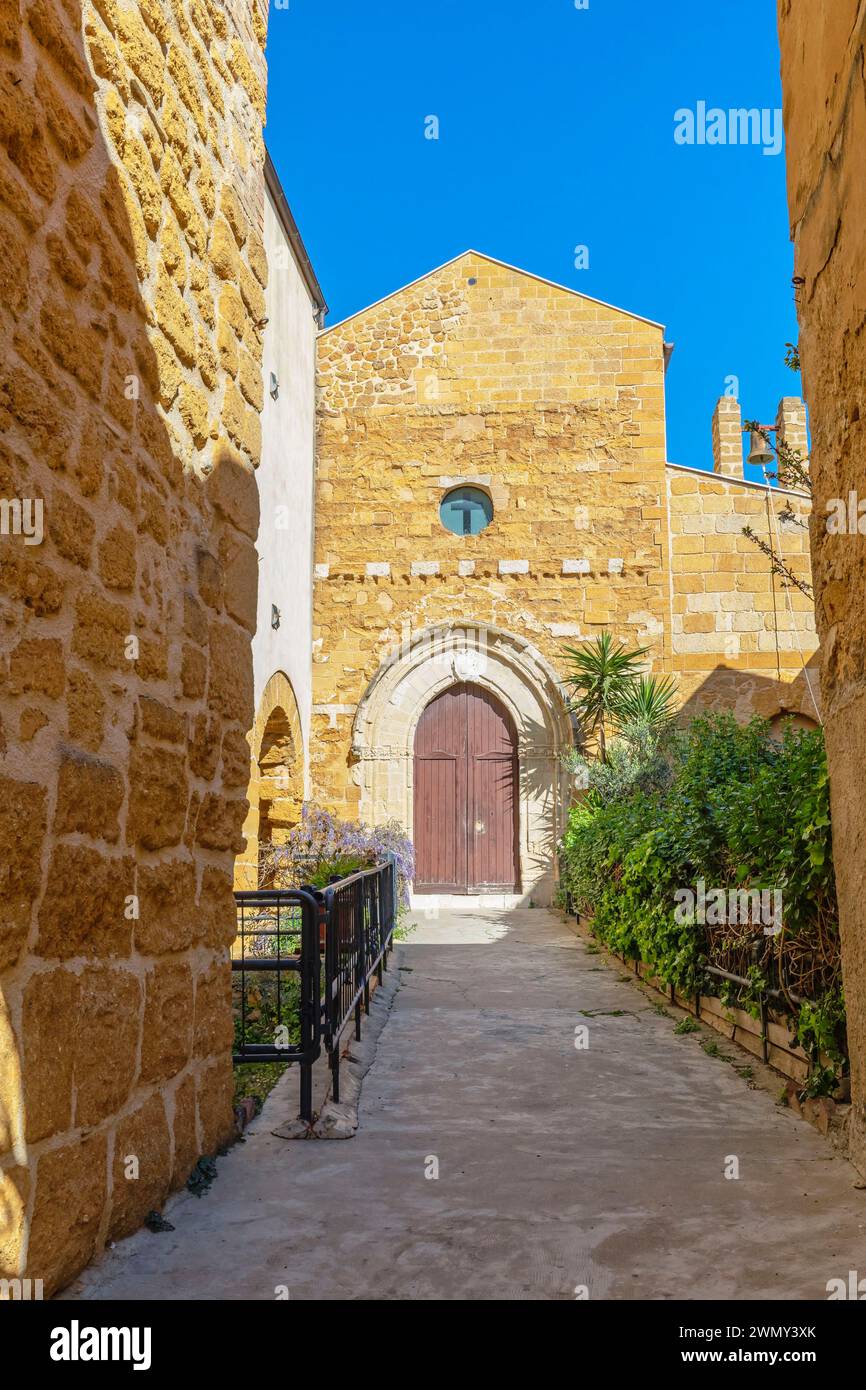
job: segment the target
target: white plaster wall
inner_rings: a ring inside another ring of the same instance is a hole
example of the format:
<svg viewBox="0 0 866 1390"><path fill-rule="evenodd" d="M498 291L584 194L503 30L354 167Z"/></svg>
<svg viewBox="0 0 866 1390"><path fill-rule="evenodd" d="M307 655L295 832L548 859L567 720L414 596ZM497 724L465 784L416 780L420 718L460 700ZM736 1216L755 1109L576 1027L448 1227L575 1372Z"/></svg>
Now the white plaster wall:
<svg viewBox="0 0 866 1390"><path fill-rule="evenodd" d="M259 564L258 626L253 646L256 709L268 680L280 669L289 679L297 697L304 739L305 779L309 769L309 734L311 705L312 585L314 538L315 361L317 328L314 305L296 262L269 193L265 209L265 244L269 265L269 281L266 296L268 322L264 340L264 393L262 461L257 472L261 504L261 522L258 542ZM280 389L276 401L270 395L270 372L276 373ZM281 619L278 630L271 627L271 604L280 609Z"/></svg>

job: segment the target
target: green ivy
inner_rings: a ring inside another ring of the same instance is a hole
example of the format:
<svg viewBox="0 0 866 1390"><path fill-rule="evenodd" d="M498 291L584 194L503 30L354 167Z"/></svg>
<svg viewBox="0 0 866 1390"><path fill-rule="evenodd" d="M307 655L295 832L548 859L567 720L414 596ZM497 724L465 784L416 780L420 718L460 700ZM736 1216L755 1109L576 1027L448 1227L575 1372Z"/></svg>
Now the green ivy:
<svg viewBox="0 0 866 1390"><path fill-rule="evenodd" d="M826 756L822 730L787 730L781 740L771 736L767 722L757 718L743 727L730 713L702 716L670 739L666 753L671 775L650 787L638 779L621 794L606 801L595 795L573 807L561 845L562 887L578 910L593 917L593 932L615 952L648 963L660 979L689 995L716 988L725 1000L759 1016L761 993L771 983L808 1001L792 1007L795 1034L817 1068L822 1054L841 1067L846 1054ZM747 987L713 987L707 981L708 935L693 922L677 922L674 893L695 886L700 879L713 888L782 891L783 936L760 940L761 961L734 972L749 978ZM796 939L797 978L792 982L786 973L792 939Z"/></svg>
<svg viewBox="0 0 866 1390"><path fill-rule="evenodd" d="M838 1064L843 1063L845 1052L845 1010L842 989L829 992L816 1002L806 1002L800 1007L797 1030L797 1041L811 1057L816 1066L822 1053Z"/></svg>

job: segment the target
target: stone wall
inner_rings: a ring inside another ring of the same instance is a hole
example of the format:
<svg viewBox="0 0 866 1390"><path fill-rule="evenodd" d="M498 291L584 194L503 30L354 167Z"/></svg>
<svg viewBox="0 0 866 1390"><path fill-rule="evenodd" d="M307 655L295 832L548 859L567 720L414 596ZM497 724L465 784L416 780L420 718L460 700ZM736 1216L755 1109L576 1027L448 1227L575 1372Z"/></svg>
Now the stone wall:
<svg viewBox="0 0 866 1390"><path fill-rule="evenodd" d="M732 709L743 722L756 713L771 719L786 710L818 723L820 702L818 673L811 670L817 646L812 599L774 577L767 557L742 531L748 525L756 537L783 555L792 572L809 585L809 499L799 493L775 491L769 503L765 487L742 479L742 440L738 476L721 471L714 476L670 464L666 472L671 543L672 670L676 673L687 714L699 708ZM794 519L785 519L786 507Z"/></svg>
<svg viewBox="0 0 866 1390"><path fill-rule="evenodd" d="M313 788L316 799L351 816L406 808L412 734L390 721L401 746L368 746L365 691L402 647L407 700L421 679L411 644L417 634L464 626L491 629L502 663L522 664L508 654L515 642L531 645L530 668L545 662L555 686L564 674L563 648L609 629L628 645L648 647L651 670L676 672L689 711L716 705L772 715L807 700L805 688L791 690L816 646L809 602L795 597L790 611L765 557L741 533L745 523L767 535L765 491L745 482L730 440L719 476L665 466L663 328L473 253L469 253L320 336L314 625ZM475 537L456 537L441 525L438 506L449 486L473 484L488 492L494 506L494 522ZM554 731L525 728L520 739L546 762L551 784L541 795L555 804ZM802 533L793 528L785 539L785 554L809 577ZM364 764L395 758L398 795L386 794L388 776ZM524 712L544 697L551 680L526 678L533 687ZM529 750L521 782L539 802ZM545 837L548 862L557 825ZM805 515L809 502L795 497L792 504Z"/></svg>
<svg viewBox="0 0 866 1390"><path fill-rule="evenodd" d="M231 1018L228 949L234 934L232 865L243 821L253 703L250 640L255 625L261 336L266 268L262 239L265 0L2 0L0 7L0 199L3 357L0 384L0 496L5 500L0 585L0 1274L43 1279L46 1293L68 1281L106 1241L130 1232L231 1130ZM20 534L15 502L41 503L44 536Z"/></svg>
<svg viewBox="0 0 866 1390"><path fill-rule="evenodd" d="M866 146L866 89L863 82L866 51L866 7L861 0L834 0L833 5L816 5L807 0L779 0L779 17L788 162L788 197L797 276L803 382L812 417L812 466L815 500L811 539L816 591L816 612L822 650L822 686L830 769L835 861L841 914L843 968L852 1069L853 1155L866 1172L866 903L863 892L863 866L866 861L866 793L862 768L866 762L866 537L857 530L832 535L827 527L829 501L854 496L855 505L866 498L866 417L862 402L866 352L866 185L863 178L863 153Z"/></svg>

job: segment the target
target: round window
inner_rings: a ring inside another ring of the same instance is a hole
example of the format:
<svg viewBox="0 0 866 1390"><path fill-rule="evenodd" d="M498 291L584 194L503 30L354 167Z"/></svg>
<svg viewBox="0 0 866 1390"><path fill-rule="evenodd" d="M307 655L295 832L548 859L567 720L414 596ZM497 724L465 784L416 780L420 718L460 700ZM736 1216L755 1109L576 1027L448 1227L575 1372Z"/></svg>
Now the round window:
<svg viewBox="0 0 866 1390"><path fill-rule="evenodd" d="M440 505L440 518L445 528L457 535L464 536L477 535L491 523L493 516L493 507L489 496L480 489L472 487L459 487L446 494Z"/></svg>

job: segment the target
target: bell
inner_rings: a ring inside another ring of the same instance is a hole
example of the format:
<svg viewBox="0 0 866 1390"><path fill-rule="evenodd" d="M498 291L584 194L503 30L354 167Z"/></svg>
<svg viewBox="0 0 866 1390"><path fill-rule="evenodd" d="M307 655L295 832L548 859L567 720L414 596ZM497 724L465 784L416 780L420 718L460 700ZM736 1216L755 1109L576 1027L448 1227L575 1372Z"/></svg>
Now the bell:
<svg viewBox="0 0 866 1390"><path fill-rule="evenodd" d="M774 461L775 456L763 432L752 430L751 435L751 442L748 463L751 465L766 466Z"/></svg>

